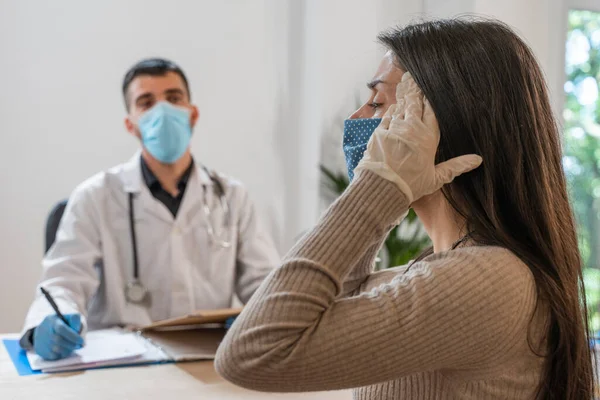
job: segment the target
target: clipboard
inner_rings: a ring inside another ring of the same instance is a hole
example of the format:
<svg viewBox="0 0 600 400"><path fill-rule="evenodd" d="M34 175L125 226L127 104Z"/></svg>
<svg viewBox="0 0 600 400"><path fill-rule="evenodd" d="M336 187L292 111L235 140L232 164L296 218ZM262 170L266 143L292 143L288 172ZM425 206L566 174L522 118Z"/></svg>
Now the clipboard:
<svg viewBox="0 0 600 400"><path fill-rule="evenodd" d="M235 317L241 313L242 308L226 308L228 309L200 310L181 317L166 319L132 329L137 335L165 354L168 362L182 362L214 359L218 348L227 331L223 325L229 318Z"/></svg>
<svg viewBox="0 0 600 400"><path fill-rule="evenodd" d="M132 330L143 332L162 330L167 328L172 329L191 329L195 326L209 324L223 324L228 318L235 317L241 313L242 308L225 308L227 309L205 310L199 310L185 316L157 321L145 326L136 327Z"/></svg>

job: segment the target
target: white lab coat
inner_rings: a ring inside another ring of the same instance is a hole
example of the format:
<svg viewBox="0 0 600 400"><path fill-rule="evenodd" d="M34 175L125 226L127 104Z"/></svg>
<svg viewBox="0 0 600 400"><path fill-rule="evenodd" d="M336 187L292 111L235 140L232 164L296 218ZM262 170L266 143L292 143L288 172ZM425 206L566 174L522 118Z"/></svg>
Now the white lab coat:
<svg viewBox="0 0 600 400"><path fill-rule="evenodd" d="M152 196L143 179L139 152L128 162L94 176L77 187L70 197L59 227L54 244L43 259L43 272L40 284L51 293L63 313L81 313L85 326L91 330L120 325L144 325L153 321L184 315L195 310L230 307L235 294L245 304L264 278L279 263L279 257L272 241L258 217L246 191L240 183L220 175L230 210L229 226L224 226L224 215L214 183L200 166L196 166L190 175L181 205L175 218L163 204ZM129 224L128 193L134 193L134 208L139 270L139 279L151 295L150 305L140 305L127 302L124 289L133 276L133 254ZM38 286L35 299L26 318L23 333L40 324L45 317L53 312L45 298L39 295ZM228 249L211 243L207 228L208 221L202 208L204 190L211 212L212 223L218 237L224 236L233 243Z"/></svg>

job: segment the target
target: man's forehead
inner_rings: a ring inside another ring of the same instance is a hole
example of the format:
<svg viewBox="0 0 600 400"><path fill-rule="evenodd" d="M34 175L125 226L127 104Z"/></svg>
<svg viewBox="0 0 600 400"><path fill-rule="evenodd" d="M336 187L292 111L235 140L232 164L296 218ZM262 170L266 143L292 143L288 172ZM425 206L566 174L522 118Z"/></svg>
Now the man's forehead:
<svg viewBox="0 0 600 400"><path fill-rule="evenodd" d="M180 89L185 92L185 85L182 78L175 72L170 71L163 75L140 75L134 78L130 83L128 91L132 95L140 94L144 92L161 93L169 89Z"/></svg>

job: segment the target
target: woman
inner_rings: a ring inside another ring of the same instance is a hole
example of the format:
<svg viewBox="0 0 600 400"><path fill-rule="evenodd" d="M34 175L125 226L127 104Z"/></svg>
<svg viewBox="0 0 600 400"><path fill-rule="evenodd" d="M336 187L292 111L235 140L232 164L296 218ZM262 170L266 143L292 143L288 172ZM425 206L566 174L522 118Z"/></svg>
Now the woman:
<svg viewBox="0 0 600 400"><path fill-rule="evenodd" d="M306 391L353 388L357 399L592 399L593 375L582 281L581 261L561 163L560 137L551 109L543 76L529 48L505 25L492 21L444 20L414 25L380 35L380 41L390 49L376 77L372 99L352 117L378 117L386 106L390 107L373 135L350 186L325 214L315 228L290 251L282 265L266 279L229 332L217 354L216 367L222 376L239 385L262 391ZM432 240L434 248L407 267L372 273L373 260L389 229L404 216L410 206L415 210ZM401 77L395 106L391 91Z"/></svg>

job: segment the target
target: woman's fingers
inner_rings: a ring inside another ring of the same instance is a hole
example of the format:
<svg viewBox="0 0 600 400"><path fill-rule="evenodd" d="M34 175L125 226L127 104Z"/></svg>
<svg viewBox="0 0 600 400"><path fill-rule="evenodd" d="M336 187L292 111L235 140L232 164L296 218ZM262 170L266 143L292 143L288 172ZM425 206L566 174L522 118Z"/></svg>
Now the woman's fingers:
<svg viewBox="0 0 600 400"><path fill-rule="evenodd" d="M413 118L416 119L421 120L423 116L423 94L409 72L403 74L401 81L397 86L396 95L396 100L401 109L398 116L392 120L401 119Z"/></svg>
<svg viewBox="0 0 600 400"><path fill-rule="evenodd" d="M395 104L391 104L393 105L390 105L383 118L379 126L385 129L389 129L390 124L393 118L394 118L394 114L396 111L397 106Z"/></svg>
<svg viewBox="0 0 600 400"><path fill-rule="evenodd" d="M406 106L405 107L405 114L404 119L409 120L407 119L412 119L416 121L422 120L423 116L423 98L419 90L419 93L408 93L405 97Z"/></svg>

